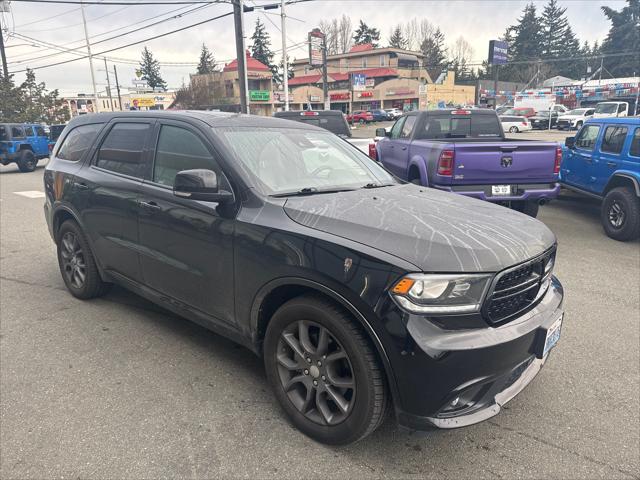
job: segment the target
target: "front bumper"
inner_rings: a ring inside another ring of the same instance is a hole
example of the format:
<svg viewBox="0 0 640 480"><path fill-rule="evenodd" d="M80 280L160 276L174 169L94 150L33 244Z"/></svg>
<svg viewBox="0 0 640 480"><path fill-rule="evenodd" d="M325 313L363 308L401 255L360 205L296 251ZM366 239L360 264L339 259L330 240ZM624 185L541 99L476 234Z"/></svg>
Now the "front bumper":
<svg viewBox="0 0 640 480"><path fill-rule="evenodd" d="M503 406L525 388L536 377L549 355L539 359L541 335L563 314L562 304L563 292L561 284L554 278L549 288L538 304L520 317L502 326L468 329L444 330L423 317L404 314L408 317L407 330L410 338L402 347L403 353L393 362L400 399L396 412L399 424L412 429L421 430L432 428L457 428L481 422L498 414Z"/></svg>
<svg viewBox="0 0 640 480"><path fill-rule="evenodd" d="M560 184L556 182L552 183L534 184L511 184L511 190L517 194L506 196L492 196L491 191L492 185L472 185L448 186L440 186L434 185L434 188L491 202L520 201L548 201L557 198L560 192ZM509 184L509 182L502 182L497 181L496 184Z"/></svg>

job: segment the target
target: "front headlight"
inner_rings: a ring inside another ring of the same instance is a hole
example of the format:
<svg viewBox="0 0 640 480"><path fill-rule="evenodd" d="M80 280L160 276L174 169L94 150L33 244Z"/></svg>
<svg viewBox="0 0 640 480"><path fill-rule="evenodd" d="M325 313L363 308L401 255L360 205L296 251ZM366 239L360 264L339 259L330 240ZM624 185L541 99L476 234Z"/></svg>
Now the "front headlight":
<svg viewBox="0 0 640 480"><path fill-rule="evenodd" d="M417 314L460 314L473 313L479 311L485 294L488 288L492 275L482 274L457 275L425 274L410 274L399 280L391 290L391 294L398 304L406 311Z"/></svg>

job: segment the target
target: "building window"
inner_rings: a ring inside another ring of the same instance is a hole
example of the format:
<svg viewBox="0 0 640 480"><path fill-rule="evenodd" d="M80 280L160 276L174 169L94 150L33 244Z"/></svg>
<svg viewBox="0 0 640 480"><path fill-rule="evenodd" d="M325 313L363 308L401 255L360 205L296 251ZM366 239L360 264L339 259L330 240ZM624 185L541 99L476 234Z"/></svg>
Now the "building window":
<svg viewBox="0 0 640 480"><path fill-rule="evenodd" d="M233 83L230 81L226 81L225 84L225 95L228 97L233 97L234 95L233 87Z"/></svg>
<svg viewBox="0 0 640 480"><path fill-rule="evenodd" d="M380 55L380 67L384 67L385 65L385 57L384 55Z"/></svg>
<svg viewBox="0 0 640 480"><path fill-rule="evenodd" d="M367 59L368 58L364 57L362 59L362 67L365 68L367 67Z"/></svg>

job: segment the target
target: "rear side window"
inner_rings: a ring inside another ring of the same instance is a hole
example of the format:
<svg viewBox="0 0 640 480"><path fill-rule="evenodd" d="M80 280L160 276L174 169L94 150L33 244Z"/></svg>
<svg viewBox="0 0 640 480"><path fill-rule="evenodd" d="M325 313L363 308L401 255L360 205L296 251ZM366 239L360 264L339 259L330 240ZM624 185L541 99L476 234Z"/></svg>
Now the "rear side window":
<svg viewBox="0 0 640 480"><path fill-rule="evenodd" d="M636 128L634 132L634 133L630 147L630 152L629 150L630 155L631 155L635 157L640 157L640 128Z"/></svg>
<svg viewBox="0 0 640 480"><path fill-rule="evenodd" d="M82 157L87 149L91 146L103 124L91 124L89 125L83 125L75 128L70 131L63 141L56 154L57 158L69 161L79 161Z"/></svg>
<svg viewBox="0 0 640 480"><path fill-rule="evenodd" d="M43 127L39 126L37 126L33 128L35 128L35 132L37 136L46 136L45 132Z"/></svg>
<svg viewBox="0 0 640 480"><path fill-rule="evenodd" d="M9 139L9 137L7 127L0 125L0 141L8 141Z"/></svg>
<svg viewBox="0 0 640 480"><path fill-rule="evenodd" d="M115 124L108 134L99 151L96 166L113 172L135 177L142 177L143 152L146 139L150 129L150 125L146 123L130 123L128 122Z"/></svg>
<svg viewBox="0 0 640 480"><path fill-rule="evenodd" d="M186 129L167 125L163 125L160 132L156 152L153 175L153 181L165 185L172 186L177 173L184 170L199 169L218 170L210 152L198 136Z"/></svg>
<svg viewBox="0 0 640 480"><path fill-rule="evenodd" d="M599 133L600 127L595 125L588 125L582 129L576 138L575 144L577 148L588 150L593 150L596 141Z"/></svg>
<svg viewBox="0 0 640 480"><path fill-rule="evenodd" d="M628 131L627 127L617 126L608 126L605 131L602 142L601 151L609 153L617 154L621 153L626 137Z"/></svg>
<svg viewBox="0 0 640 480"><path fill-rule="evenodd" d="M29 126L25 127L26 136L34 136L33 128Z"/></svg>
<svg viewBox="0 0 640 480"><path fill-rule="evenodd" d="M14 139L19 138L24 138L25 136L24 130L22 127L12 126L11 129L11 134Z"/></svg>

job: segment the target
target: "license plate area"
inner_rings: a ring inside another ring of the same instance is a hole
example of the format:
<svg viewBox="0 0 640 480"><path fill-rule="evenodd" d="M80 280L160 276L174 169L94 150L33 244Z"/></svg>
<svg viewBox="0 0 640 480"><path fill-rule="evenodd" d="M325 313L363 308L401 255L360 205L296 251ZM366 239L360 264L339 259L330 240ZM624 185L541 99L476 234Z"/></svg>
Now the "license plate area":
<svg viewBox="0 0 640 480"><path fill-rule="evenodd" d="M510 196L512 192L511 185L492 185L491 188L491 192L492 196Z"/></svg>
<svg viewBox="0 0 640 480"><path fill-rule="evenodd" d="M545 329L541 329L541 332L536 350L536 357L541 359L545 357L552 348L556 346L559 340L561 333L563 319L564 313L551 324L551 326Z"/></svg>

